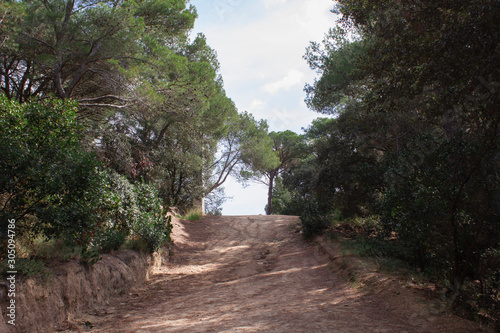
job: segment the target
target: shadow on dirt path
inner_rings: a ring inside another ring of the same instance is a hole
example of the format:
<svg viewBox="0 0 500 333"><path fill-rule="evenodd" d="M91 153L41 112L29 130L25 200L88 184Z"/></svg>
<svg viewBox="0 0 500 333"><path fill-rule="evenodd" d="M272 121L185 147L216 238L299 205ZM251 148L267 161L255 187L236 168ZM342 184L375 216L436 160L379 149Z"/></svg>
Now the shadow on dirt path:
<svg viewBox="0 0 500 333"><path fill-rule="evenodd" d="M328 259L317 251L314 246L305 242L295 230L299 218L286 216L229 216L225 217L208 217L196 222L178 221L174 227L175 259L141 289L114 299L102 313L86 318L93 327L81 331L100 333L127 332L474 332L470 329L460 328L453 319L438 320L434 317L404 315L385 300L360 292L332 272L328 265Z"/></svg>

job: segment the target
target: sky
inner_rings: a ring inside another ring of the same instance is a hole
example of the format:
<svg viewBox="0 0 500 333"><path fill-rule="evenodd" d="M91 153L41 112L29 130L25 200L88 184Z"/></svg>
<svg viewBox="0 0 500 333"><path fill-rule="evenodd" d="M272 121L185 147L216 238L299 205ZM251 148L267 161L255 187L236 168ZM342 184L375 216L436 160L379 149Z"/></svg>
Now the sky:
<svg viewBox="0 0 500 333"><path fill-rule="evenodd" d="M306 107L303 88L306 83L313 83L316 74L302 57L311 41L321 42L329 29L336 24L336 17L330 11L334 4L332 0L191 0L190 3L196 7L198 15L192 34L203 33L206 37L209 45L216 50L227 96L233 100L240 112L247 111L253 114L256 119L266 119L271 131L291 130L299 134L319 115ZM253 182L244 188L233 179L228 179L224 185L226 195L232 198L223 205L223 215L253 215L264 214L264 208L267 202L267 187Z"/></svg>

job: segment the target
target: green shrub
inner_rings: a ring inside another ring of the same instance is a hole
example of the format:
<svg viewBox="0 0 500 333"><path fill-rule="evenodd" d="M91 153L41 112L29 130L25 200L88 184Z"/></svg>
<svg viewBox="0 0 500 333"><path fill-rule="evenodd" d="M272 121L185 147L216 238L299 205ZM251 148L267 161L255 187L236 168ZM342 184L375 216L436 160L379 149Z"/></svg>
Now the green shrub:
<svg viewBox="0 0 500 333"><path fill-rule="evenodd" d="M99 249L101 253L106 253L117 250L124 244L127 238L128 232L115 229L105 229L102 235L97 238L96 244Z"/></svg>
<svg viewBox="0 0 500 333"><path fill-rule="evenodd" d="M85 242L97 227L91 217L91 209L84 199L96 185L95 170L98 164L93 156L83 151L80 144L82 136L82 128L76 120L76 104L68 101L50 100L44 102L20 104L0 96L0 171L0 207L0 232L4 238L7 219L16 219L16 231L19 236L34 236L40 234L56 238L64 232L74 238Z"/></svg>
<svg viewBox="0 0 500 333"><path fill-rule="evenodd" d="M157 190L152 186L140 183L133 184L124 176L101 166L95 156L84 151L81 145L82 129L76 119L77 106L74 102L51 100L39 103L19 104L0 95L0 171L0 239L6 240L7 221L13 218L16 222L16 237L26 239L28 244L38 237L61 240L71 248L81 248L80 256L85 263L93 264L98 258L98 253L118 249L129 236L142 238L150 252L156 250L170 240L171 223L165 221ZM0 251L5 251L6 245Z"/></svg>
<svg viewBox="0 0 500 333"><path fill-rule="evenodd" d="M167 243L171 241L170 235L172 228L171 219L170 215L165 219L158 192L153 186L145 184L136 184L136 192L138 200L138 210L139 214L137 219L133 223L132 228L133 232L144 240L147 246L148 250L152 252L157 250Z"/></svg>
<svg viewBox="0 0 500 333"><path fill-rule="evenodd" d="M24 276L27 278L36 278L44 282L48 280L51 276L51 272L47 269L46 265L43 261L34 259L24 258L16 258L16 268L17 274ZM7 275L7 271L12 270L8 268L6 261L3 261L1 267L2 275Z"/></svg>
<svg viewBox="0 0 500 333"><path fill-rule="evenodd" d="M170 241L171 224L170 220L166 221L157 191L153 186L141 183L131 184L126 177L112 171L106 170L101 172L102 180L98 200L96 217L104 231L94 239L92 243L103 251L115 250L125 243L127 237L138 238L144 243L146 250L150 252L155 251L165 244Z"/></svg>
<svg viewBox="0 0 500 333"><path fill-rule="evenodd" d="M320 233L331 225L331 220L329 216L322 214L322 210L320 208L318 203L314 201L307 201L305 207L304 214L300 217L302 226L303 236L307 239L309 239L316 235Z"/></svg>
<svg viewBox="0 0 500 333"><path fill-rule="evenodd" d="M99 255L99 249L96 247L86 247L88 248L83 248L83 249L80 256L80 261L88 268L96 263L101 259Z"/></svg>
<svg viewBox="0 0 500 333"><path fill-rule="evenodd" d="M399 248L398 257L419 268L433 279L446 283L456 290L460 289L467 280L486 280L489 275L480 269L479 264L484 253L489 249L499 249L500 209L498 204L500 197L500 175L498 171L498 157L483 141L471 139L439 140L431 133L423 133L413 139L407 148L394 157L388 165L386 176L387 187L382 202L382 216L381 223L387 236L396 236Z"/></svg>
<svg viewBox="0 0 500 333"><path fill-rule="evenodd" d="M196 221L200 220L202 216L201 212L191 212L191 214L190 212L186 218L187 220L192 221Z"/></svg>

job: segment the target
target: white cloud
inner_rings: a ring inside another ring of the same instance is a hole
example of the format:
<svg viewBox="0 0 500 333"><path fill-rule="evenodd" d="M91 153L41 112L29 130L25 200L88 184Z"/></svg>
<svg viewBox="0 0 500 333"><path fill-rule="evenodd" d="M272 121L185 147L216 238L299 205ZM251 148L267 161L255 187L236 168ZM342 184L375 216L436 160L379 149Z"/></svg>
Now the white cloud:
<svg viewBox="0 0 500 333"><path fill-rule="evenodd" d="M264 209L267 203L267 194L268 190L266 186L256 183L248 184L251 186L244 187L233 178L230 178L224 183L225 193L231 197L223 207L223 215L249 215L266 214Z"/></svg>
<svg viewBox="0 0 500 333"><path fill-rule="evenodd" d="M283 107L275 107L268 111L265 118L268 120L268 123L273 131L282 131L289 130L293 131L297 133L302 133L302 128L307 128L312 121L318 117L318 114L311 112L307 111L307 109L295 108L291 109Z"/></svg>
<svg viewBox="0 0 500 333"><path fill-rule="evenodd" d="M328 30L334 23L334 16L328 11L333 5L332 0L286 0L262 0L267 2L253 2L252 9L244 6L251 6L247 2L242 2L233 8L231 15L221 21L216 14L211 17L202 17L203 13L199 12L199 28L207 37L209 45L217 50L224 80L228 85L245 83L254 80L263 79L265 75L268 82L278 73L287 73L290 68L298 70L308 71L307 63L301 58L310 41L320 41ZM274 5L263 11L266 3ZM191 1L196 5L203 0ZM249 12L254 14L249 18Z"/></svg>
<svg viewBox="0 0 500 333"><path fill-rule="evenodd" d="M286 0L263 0L264 2L265 7L268 8L272 6L274 6L282 4L286 2Z"/></svg>
<svg viewBox="0 0 500 333"><path fill-rule="evenodd" d="M248 110L250 112L264 109L267 104L266 102L259 99L253 99Z"/></svg>
<svg viewBox="0 0 500 333"><path fill-rule="evenodd" d="M305 75L301 72L294 69L291 69L284 78L269 84L264 85L262 89L267 92L271 94L275 94L283 90L289 90L293 87L298 85L302 86Z"/></svg>

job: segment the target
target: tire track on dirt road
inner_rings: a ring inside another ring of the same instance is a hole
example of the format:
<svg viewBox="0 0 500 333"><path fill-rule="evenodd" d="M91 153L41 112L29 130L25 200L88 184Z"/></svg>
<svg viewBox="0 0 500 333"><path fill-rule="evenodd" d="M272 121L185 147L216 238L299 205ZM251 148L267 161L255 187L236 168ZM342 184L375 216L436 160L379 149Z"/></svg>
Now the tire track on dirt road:
<svg viewBox="0 0 500 333"><path fill-rule="evenodd" d="M113 300L108 308L98 315L85 318L95 326L82 331L100 333L155 332L399 332L469 332L439 324L434 319L420 316L410 319L382 300L355 289L329 269L327 257L322 254L311 244L305 242L299 234L295 232L298 218L286 216L229 216L225 217L208 217L196 222L180 221L174 227L175 254L173 262L169 263L141 289Z"/></svg>

